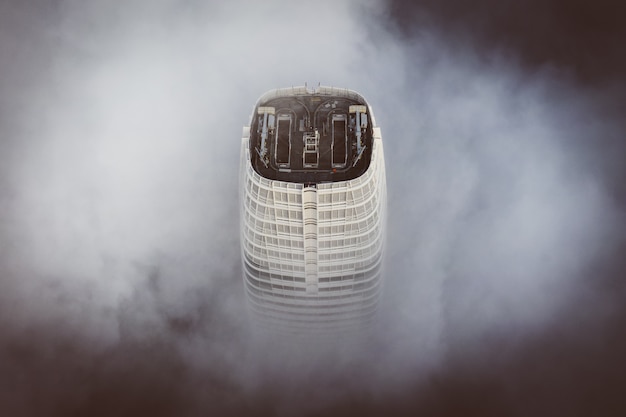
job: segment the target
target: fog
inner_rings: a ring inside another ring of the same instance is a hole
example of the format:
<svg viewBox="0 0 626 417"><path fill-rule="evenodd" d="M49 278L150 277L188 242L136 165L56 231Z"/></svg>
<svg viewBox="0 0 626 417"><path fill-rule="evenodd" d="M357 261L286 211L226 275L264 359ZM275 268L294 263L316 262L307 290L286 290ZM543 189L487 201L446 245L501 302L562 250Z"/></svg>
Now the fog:
<svg viewBox="0 0 626 417"><path fill-rule="evenodd" d="M622 378L611 364L625 342L615 334L623 320L623 265L618 257L624 241L623 177L624 127L620 112L623 83L584 84L566 64L528 65L514 48L482 48L462 31L449 31L435 20L420 19L419 30L401 32L385 2L318 2L315 7L294 2L268 2L133 1L125 3L62 1L0 4L0 374L0 410L3 415L204 415L212 413L278 415L337 413L417 412L492 415L551 415L593 408L599 394L570 398L605 380L609 405L625 408L613 394ZM352 88L368 98L383 134L389 200L384 292L379 315L369 334L359 339L307 344L256 335L246 307L239 250L238 179L241 132L259 95L270 89L306 83ZM597 358L576 367L584 357ZM585 376L589 384L571 382Z"/></svg>

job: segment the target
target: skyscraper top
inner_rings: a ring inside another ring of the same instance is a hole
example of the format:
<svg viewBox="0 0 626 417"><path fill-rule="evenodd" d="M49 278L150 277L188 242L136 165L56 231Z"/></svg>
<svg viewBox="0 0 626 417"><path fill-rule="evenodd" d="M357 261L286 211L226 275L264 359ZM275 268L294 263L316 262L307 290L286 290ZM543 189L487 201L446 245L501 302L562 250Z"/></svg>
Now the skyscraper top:
<svg viewBox="0 0 626 417"><path fill-rule="evenodd" d="M370 108L362 96L351 90L329 87L320 87L309 90L306 86L273 90L263 95L256 104L251 121L250 138L250 152L252 165L258 174L269 179L309 184L350 180L362 175L369 166L371 157L373 119Z"/></svg>

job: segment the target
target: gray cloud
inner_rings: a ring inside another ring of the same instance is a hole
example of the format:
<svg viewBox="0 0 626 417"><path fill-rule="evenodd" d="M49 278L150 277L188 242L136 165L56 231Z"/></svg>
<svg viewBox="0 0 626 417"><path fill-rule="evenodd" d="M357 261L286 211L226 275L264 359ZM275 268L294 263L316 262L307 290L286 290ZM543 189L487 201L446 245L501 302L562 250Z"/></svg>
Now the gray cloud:
<svg viewBox="0 0 626 417"><path fill-rule="evenodd" d="M471 42L429 25L407 39L391 29L384 3L324 2L314 8L288 2L223 4L166 0L155 3L135 1L123 6L67 1L35 5L3 5L0 29L1 96L0 237L0 353L8 379L0 388L5 414L203 414L207 411L289 415L294 413L412 407L446 412L437 406L447 394L459 400L466 375L479 375L504 390L489 410L546 412L523 404L525 382L503 384L501 374L520 372L515 362L551 329L560 328L577 353L590 350L572 330L578 322L590 335L605 336L620 310L620 292L607 293L606 280L615 272L594 275L599 265L610 265L623 236L623 216L613 182L621 177L622 131L611 91L576 84L564 68L521 68L514 52L477 52ZM389 199L389 225L385 291L378 324L365 337L310 345L256 335L247 320L239 260L237 183L240 133L259 94L271 88L305 83L353 87L371 101L385 141ZM551 374L558 382L567 374L558 369Z"/></svg>

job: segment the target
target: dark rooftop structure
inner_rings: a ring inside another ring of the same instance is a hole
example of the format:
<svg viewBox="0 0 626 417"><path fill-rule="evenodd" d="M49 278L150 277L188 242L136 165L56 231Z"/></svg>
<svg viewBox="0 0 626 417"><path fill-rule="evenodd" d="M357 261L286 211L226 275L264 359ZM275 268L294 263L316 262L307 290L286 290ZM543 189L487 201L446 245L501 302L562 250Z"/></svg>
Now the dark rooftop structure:
<svg viewBox="0 0 626 417"><path fill-rule="evenodd" d="M250 150L252 166L261 176L276 180L309 184L351 180L361 175L369 168L372 146L372 122L367 103L363 97L353 91L328 87L324 87L311 90L304 88L290 88L271 91L260 98L254 110L251 122L250 137Z"/></svg>

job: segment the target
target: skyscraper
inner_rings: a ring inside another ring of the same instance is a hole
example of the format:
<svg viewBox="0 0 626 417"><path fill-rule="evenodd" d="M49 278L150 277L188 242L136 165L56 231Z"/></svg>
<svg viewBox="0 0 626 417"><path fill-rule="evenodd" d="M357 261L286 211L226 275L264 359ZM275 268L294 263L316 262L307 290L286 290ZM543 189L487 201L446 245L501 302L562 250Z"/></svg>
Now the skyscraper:
<svg viewBox="0 0 626 417"><path fill-rule="evenodd" d="M241 197L241 240L245 287L251 309L259 321L285 329L332 329L364 324L374 315L381 289L381 271L385 229L386 189L383 150L380 128L376 126L371 107L361 95L351 90L328 87L309 89L304 87L271 90L261 96L255 105L249 126L243 128L240 183Z"/></svg>

